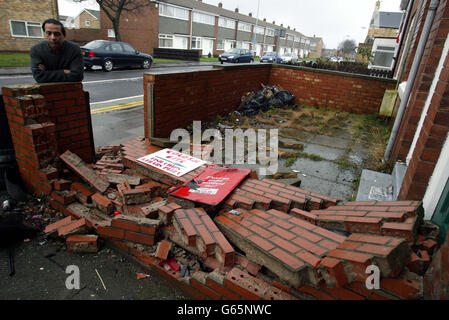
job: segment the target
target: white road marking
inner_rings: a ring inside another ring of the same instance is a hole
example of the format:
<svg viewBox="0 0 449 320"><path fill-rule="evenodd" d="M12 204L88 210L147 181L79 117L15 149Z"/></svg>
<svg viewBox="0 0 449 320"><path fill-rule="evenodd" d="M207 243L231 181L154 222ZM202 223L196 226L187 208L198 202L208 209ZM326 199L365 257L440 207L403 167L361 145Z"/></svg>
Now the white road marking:
<svg viewBox="0 0 449 320"><path fill-rule="evenodd" d="M116 79L104 80L86 81L81 82L84 84L104 83L110 83L124 81L133 81L142 80L142 77L137 77L133 78L128 78Z"/></svg>

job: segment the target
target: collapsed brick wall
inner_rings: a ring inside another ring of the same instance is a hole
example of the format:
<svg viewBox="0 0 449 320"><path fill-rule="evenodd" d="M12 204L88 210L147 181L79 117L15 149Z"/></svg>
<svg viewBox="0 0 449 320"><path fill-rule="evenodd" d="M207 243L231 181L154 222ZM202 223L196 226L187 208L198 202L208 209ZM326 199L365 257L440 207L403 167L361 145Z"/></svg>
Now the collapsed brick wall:
<svg viewBox="0 0 449 320"><path fill-rule="evenodd" d="M94 147L90 111L89 98L83 90L81 83L49 83L24 86L11 86L2 88L3 99L14 146L15 153L21 175L28 190L37 194L49 194L52 190L52 180L57 179L58 173L55 162L58 156L69 149L75 151L85 162L92 162L94 158Z"/></svg>
<svg viewBox="0 0 449 320"><path fill-rule="evenodd" d="M144 74L145 131L145 137L167 138L174 129L187 127L192 124L193 120L209 120L218 115L224 115L237 108L242 98L247 92L259 90L261 84L277 85L292 92L297 98L297 104L304 104L320 108L332 108L348 112L373 114L378 112L386 89L394 89L396 81L329 71L317 70L308 68L285 66L259 65L242 65L238 66L217 67L212 70L164 74ZM153 86L152 92L148 92L148 83Z"/></svg>

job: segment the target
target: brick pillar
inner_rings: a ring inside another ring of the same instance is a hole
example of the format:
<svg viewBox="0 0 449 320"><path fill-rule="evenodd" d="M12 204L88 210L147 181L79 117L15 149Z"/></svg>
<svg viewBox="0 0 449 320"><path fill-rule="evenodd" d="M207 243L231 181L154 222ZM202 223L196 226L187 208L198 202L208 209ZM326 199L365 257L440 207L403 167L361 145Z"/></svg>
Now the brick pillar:
<svg viewBox="0 0 449 320"><path fill-rule="evenodd" d="M58 178L57 164L58 156L67 150L77 154L86 162L94 162L94 149L92 129L90 118L90 107L81 83L48 83L25 86L2 87L2 92L18 165L23 180L28 190L37 194L50 194L52 190L52 180Z"/></svg>

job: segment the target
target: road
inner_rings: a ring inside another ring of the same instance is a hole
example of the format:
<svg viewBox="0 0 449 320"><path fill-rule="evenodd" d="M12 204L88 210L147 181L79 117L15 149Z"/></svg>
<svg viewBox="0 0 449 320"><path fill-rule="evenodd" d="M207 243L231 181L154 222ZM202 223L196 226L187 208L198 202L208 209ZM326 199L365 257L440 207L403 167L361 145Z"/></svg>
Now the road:
<svg viewBox="0 0 449 320"><path fill-rule="evenodd" d="M86 71L83 83L84 90L90 92L90 98L91 108L95 109L119 105L126 103L142 101L143 95L143 75L148 70L136 69L127 69L125 70L115 70L111 72L105 72L101 70ZM0 77L0 87L11 85L26 84L31 84L35 82L31 75L18 75L16 76L4 76ZM211 66L183 66L177 67L173 65L169 67L161 67L150 69L160 71L164 70L177 71L183 71L195 69L207 69Z"/></svg>

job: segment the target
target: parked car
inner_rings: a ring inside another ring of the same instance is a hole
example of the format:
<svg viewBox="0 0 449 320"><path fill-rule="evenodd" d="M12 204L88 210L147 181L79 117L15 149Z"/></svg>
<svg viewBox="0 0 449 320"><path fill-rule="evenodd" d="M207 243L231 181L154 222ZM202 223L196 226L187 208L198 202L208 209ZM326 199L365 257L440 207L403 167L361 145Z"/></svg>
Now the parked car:
<svg viewBox="0 0 449 320"><path fill-rule="evenodd" d="M289 64L296 63L298 60L298 56L296 54L292 53L285 53L280 56L280 63Z"/></svg>
<svg viewBox="0 0 449 320"><path fill-rule="evenodd" d="M260 61L261 63L265 62L269 63L273 63L275 62L280 63L281 61L280 57L278 56L276 52L266 52L262 57Z"/></svg>
<svg viewBox="0 0 449 320"><path fill-rule="evenodd" d="M132 67L137 66L145 69L149 69L153 62L153 57L150 55L145 53L141 53L128 43L103 40L94 40L81 47L85 66L88 71L94 66L101 66L106 71L111 71L117 67Z"/></svg>
<svg viewBox="0 0 449 320"><path fill-rule="evenodd" d="M343 58L341 57L331 57L330 61L335 62L339 62L343 61Z"/></svg>
<svg viewBox="0 0 449 320"><path fill-rule="evenodd" d="M244 49L234 48L220 55L219 56L217 60L223 64L223 62L240 63L240 62L244 63L247 62L249 63L254 61L254 57L250 50Z"/></svg>

